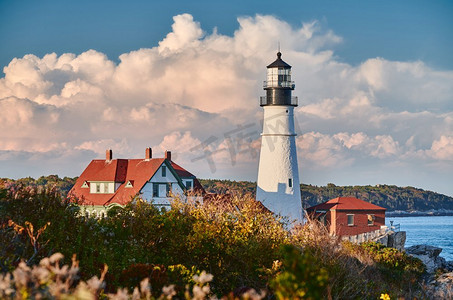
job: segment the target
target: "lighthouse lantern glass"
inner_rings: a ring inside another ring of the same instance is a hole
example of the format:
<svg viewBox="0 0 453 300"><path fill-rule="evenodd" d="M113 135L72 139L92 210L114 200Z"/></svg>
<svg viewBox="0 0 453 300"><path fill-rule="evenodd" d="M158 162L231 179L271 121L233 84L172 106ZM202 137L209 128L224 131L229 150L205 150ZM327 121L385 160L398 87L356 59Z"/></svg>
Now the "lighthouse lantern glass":
<svg viewBox="0 0 453 300"><path fill-rule="evenodd" d="M267 86L270 87L291 87L291 69L283 68L268 68L267 73Z"/></svg>

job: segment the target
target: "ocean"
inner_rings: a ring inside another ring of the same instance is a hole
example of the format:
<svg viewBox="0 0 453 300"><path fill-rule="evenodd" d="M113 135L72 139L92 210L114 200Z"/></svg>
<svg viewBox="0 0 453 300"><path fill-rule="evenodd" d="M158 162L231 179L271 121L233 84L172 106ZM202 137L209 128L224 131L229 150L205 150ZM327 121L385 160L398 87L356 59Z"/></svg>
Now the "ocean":
<svg viewBox="0 0 453 300"><path fill-rule="evenodd" d="M449 261L453 261L453 216L423 216L419 217L386 217L386 225L389 226L392 220L394 226L400 224L400 231L406 231L406 241L405 248L415 245L422 244L426 244L442 248L443 250L439 255Z"/></svg>

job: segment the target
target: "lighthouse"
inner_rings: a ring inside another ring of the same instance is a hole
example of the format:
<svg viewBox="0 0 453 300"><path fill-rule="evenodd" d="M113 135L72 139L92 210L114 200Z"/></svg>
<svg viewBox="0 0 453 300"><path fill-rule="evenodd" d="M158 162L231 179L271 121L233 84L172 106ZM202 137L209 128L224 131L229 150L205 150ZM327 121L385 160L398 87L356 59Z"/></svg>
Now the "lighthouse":
<svg viewBox="0 0 453 300"><path fill-rule="evenodd" d="M295 85L291 78L291 66L281 59L282 54L278 51L276 60L267 67L267 78L263 86L267 96L260 97L260 106L264 108L263 129L261 136L261 145L257 185L256 199L264 204L270 211L293 220L301 222L303 219L296 147L296 135L294 123L294 109L298 104L298 98L291 95Z"/></svg>

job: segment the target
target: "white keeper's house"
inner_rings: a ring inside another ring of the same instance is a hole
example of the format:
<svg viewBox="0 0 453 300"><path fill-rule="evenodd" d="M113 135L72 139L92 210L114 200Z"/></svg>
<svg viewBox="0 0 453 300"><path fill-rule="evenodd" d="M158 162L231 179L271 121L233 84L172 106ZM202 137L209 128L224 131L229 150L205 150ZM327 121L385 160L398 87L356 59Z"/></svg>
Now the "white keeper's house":
<svg viewBox="0 0 453 300"><path fill-rule="evenodd" d="M205 191L195 176L171 160L171 152L166 150L164 158L152 158L152 149L147 147L144 159L112 159L112 150L106 150L106 159L93 159L77 180L68 195L78 199L83 213L87 216L103 217L110 208L116 206L123 206L129 203L137 196L145 201L150 202L159 207L170 208L171 198L178 197L184 201L202 201Z"/></svg>

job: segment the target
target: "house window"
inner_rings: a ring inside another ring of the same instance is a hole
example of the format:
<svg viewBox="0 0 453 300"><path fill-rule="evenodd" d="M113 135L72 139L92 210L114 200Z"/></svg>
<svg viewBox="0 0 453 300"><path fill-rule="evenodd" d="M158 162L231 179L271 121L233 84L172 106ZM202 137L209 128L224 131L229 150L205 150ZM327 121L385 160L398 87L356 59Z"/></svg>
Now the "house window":
<svg viewBox="0 0 453 300"><path fill-rule="evenodd" d="M153 183L153 197L159 197L159 185L157 183Z"/></svg>
<svg viewBox="0 0 453 300"><path fill-rule="evenodd" d="M291 189L292 186L292 178L289 178L288 180L288 184Z"/></svg>
<svg viewBox="0 0 453 300"><path fill-rule="evenodd" d="M370 226L374 225L375 215L373 214L368 214L367 217L368 225Z"/></svg>
<svg viewBox="0 0 453 300"><path fill-rule="evenodd" d="M188 180L190 181L186 181L185 186L186 184L186 189L189 190L193 189L192 188L192 181Z"/></svg>
<svg viewBox="0 0 453 300"><path fill-rule="evenodd" d="M162 177L166 177L166 173L167 169L166 171L166 166L162 166Z"/></svg>
<svg viewBox="0 0 453 300"><path fill-rule="evenodd" d="M100 189L101 191L100 187L100 183L96 183L96 193L100 193Z"/></svg>
<svg viewBox="0 0 453 300"><path fill-rule="evenodd" d="M171 183L168 183L166 186L166 196L169 197L171 196L172 188Z"/></svg>
<svg viewBox="0 0 453 300"><path fill-rule="evenodd" d="M109 184L108 183L104 183L104 193L108 193L109 191L108 190L108 186Z"/></svg>
<svg viewBox="0 0 453 300"><path fill-rule="evenodd" d="M347 216L348 222L348 226L353 226L354 224L354 215L352 214L348 214Z"/></svg>
<svg viewBox="0 0 453 300"><path fill-rule="evenodd" d="M318 217L318 221L325 226L327 226L327 223L326 214L323 214Z"/></svg>

